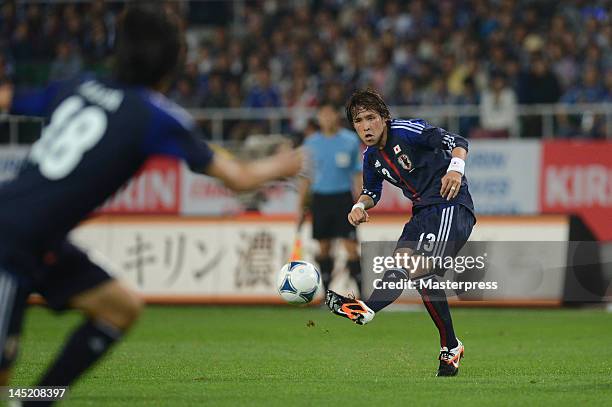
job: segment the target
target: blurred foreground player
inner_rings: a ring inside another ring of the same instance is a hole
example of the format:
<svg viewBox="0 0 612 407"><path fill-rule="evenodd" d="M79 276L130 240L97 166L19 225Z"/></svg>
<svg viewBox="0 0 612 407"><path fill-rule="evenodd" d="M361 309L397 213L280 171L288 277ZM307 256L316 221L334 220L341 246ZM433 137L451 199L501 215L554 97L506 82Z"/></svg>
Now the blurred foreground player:
<svg viewBox="0 0 612 407"><path fill-rule="evenodd" d="M404 195L413 201L413 216L405 226L394 253L415 257L419 256L438 257L455 256L468 239L476 220L473 213L474 209L466 180L463 176L468 144L464 138L428 124L422 119L403 120L391 118L387 105L375 91L363 90L354 93L346 105L346 114L361 139L368 146L363 156L363 189L360 197L348 215L349 222L354 225L369 221L367 210L375 206L381 197L383 179L402 189ZM408 267L387 270L382 279L381 287L375 288L368 300L362 301L342 296L332 291L327 291L326 302L332 312L350 319L361 325L371 321L375 314L398 298L404 290L393 287L412 278L431 317L439 331L441 348L439 358L438 376L452 376L457 374L464 347L455 335L446 295L443 289L425 287L437 281L436 275L446 271L429 268L426 262L421 262L419 267ZM415 261L407 264L420 264Z"/></svg>
<svg viewBox="0 0 612 407"><path fill-rule="evenodd" d="M85 79L47 88L43 93L11 96L11 89L1 89L0 109L10 107L13 113L47 117L48 121L41 138L33 147L22 170L16 179L0 188L0 347L2 351L0 385L7 385L11 364L15 360L26 299L31 292L39 292L51 308L58 310L73 308L82 311L87 319L67 340L63 349L39 382L38 386L65 386L70 384L98 359L138 318L142 305L137 295L109 275L66 239L68 232L130 179L151 155L170 155L185 160L192 170L218 178L233 190L252 189L271 179L294 175L301 169L302 155L297 151L287 151L267 159L245 163L220 158L198 137L193 120L186 112L163 96L181 59L183 43L176 18L159 8L148 6L129 6L122 16L119 29L114 79L108 81Z"/></svg>

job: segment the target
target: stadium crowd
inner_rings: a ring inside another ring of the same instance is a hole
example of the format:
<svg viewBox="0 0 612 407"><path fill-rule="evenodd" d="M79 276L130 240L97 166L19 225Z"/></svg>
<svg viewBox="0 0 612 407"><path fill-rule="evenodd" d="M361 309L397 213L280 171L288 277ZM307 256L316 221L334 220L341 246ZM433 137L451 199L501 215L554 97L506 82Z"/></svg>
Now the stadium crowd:
<svg viewBox="0 0 612 407"><path fill-rule="evenodd" d="M516 104L612 102L612 31L610 3L602 0L535 1L523 0L460 0L426 1L324 0L300 1L262 0L231 3L205 2L214 15L216 8L225 14L203 24L198 21L197 7L191 2L168 2L168 6L180 10L188 33L188 58L172 92L171 97L186 108L237 107L315 107L324 100L341 105L353 89L366 86L378 89L392 105L480 105L480 118L466 118L461 124L463 134L468 136L478 128L517 135ZM118 4L101 0L80 3L3 1L0 16L0 83L13 82L19 85L40 86L48 80L66 79L84 70L108 71L110 52L113 46ZM603 121L594 120L588 128L581 121L558 115L555 133L561 136L602 136ZM538 123L526 123L521 135L536 138L541 133ZM307 117L298 116L290 124L292 131L303 131L308 125Z"/></svg>

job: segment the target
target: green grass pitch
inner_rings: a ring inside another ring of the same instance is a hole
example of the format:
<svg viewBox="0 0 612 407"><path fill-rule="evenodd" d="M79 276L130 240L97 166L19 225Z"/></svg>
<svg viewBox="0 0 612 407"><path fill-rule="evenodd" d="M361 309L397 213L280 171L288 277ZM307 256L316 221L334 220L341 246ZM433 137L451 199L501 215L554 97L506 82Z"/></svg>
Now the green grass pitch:
<svg viewBox="0 0 612 407"><path fill-rule="evenodd" d="M452 378L435 378L439 339L426 312L381 312L369 326L357 326L320 309L284 307L255 308L239 307L148 307L135 329L99 364L71 389L70 397L61 406L227 406L276 405L289 406L470 405L607 405L612 399L612 314L599 310L549 310L455 309L455 329L467 348L459 376ZM21 354L11 385L24 386L33 384L67 333L80 320L76 314L57 316L41 308L33 308L27 316Z"/></svg>

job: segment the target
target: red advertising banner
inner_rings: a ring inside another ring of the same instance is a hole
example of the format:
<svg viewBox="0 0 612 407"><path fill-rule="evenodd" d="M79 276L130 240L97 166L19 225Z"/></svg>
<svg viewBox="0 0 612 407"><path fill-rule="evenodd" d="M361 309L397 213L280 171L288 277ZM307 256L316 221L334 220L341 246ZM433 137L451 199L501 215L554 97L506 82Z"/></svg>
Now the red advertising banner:
<svg viewBox="0 0 612 407"><path fill-rule="evenodd" d="M543 153L540 189L540 205L542 213L574 213L582 216L584 220L595 233L600 240L612 240L612 142L602 142L552 141L543 143Z"/></svg>
<svg viewBox="0 0 612 407"><path fill-rule="evenodd" d="M183 164L181 167L181 205L178 211L183 215L194 215L217 216L231 215L244 212L244 208L240 201L237 199L236 194L227 188L219 181L212 178L193 173Z"/></svg>
<svg viewBox="0 0 612 407"><path fill-rule="evenodd" d="M180 207L181 177L180 164L176 159L163 157L156 157L149 160L136 176L100 208L99 213L164 214L178 214Z"/></svg>

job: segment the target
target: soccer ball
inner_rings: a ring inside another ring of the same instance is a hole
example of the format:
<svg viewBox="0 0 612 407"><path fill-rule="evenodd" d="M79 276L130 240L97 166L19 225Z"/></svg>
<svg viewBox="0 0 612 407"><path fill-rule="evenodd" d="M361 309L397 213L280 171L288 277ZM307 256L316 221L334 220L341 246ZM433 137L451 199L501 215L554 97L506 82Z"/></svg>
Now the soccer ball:
<svg viewBox="0 0 612 407"><path fill-rule="evenodd" d="M305 304L310 302L316 294L321 284L321 280L320 273L313 264L303 261L293 261L284 265L279 272L277 278L277 286L279 294L284 300L291 304Z"/></svg>

